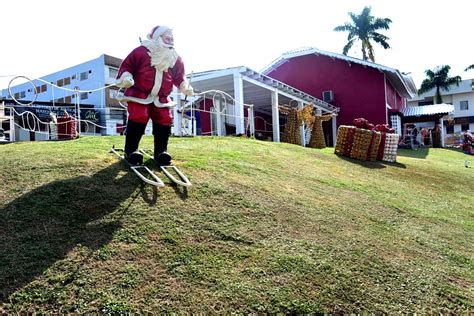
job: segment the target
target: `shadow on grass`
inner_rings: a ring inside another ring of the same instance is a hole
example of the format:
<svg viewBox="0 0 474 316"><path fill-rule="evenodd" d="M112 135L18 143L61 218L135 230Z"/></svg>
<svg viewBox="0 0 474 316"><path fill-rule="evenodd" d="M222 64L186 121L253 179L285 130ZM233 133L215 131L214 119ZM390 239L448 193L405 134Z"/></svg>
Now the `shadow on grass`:
<svg viewBox="0 0 474 316"><path fill-rule="evenodd" d="M355 159L348 157L339 155L335 155L342 160L344 160L351 163L356 164L369 169L382 169L387 167L388 166L394 167L401 168L405 169L406 167L404 164L396 162L392 163L391 162L377 161L366 161Z"/></svg>
<svg viewBox="0 0 474 316"><path fill-rule="evenodd" d="M188 189L187 187L183 187L174 183L171 184L175 192L179 197L180 199L184 201L185 200L188 198Z"/></svg>
<svg viewBox="0 0 474 316"><path fill-rule="evenodd" d="M398 149L398 156L420 159L426 159L429 153L429 147L419 147L416 149Z"/></svg>
<svg viewBox="0 0 474 316"><path fill-rule="evenodd" d="M146 185L145 183L141 183L141 195L144 202L151 206L155 205L158 199L158 190L156 186L152 186L151 189L152 191L151 196L152 197L148 196L148 192L145 189Z"/></svg>
<svg viewBox="0 0 474 316"><path fill-rule="evenodd" d="M402 163L396 162L386 162L385 161L381 162L381 163L387 166L395 167L399 168L406 169L406 165Z"/></svg>
<svg viewBox="0 0 474 316"><path fill-rule="evenodd" d="M347 157L346 156L336 155L339 159L355 164L359 165L366 168L373 169L381 169L386 167L385 165L378 161L365 161L351 158Z"/></svg>
<svg viewBox="0 0 474 316"><path fill-rule="evenodd" d="M0 209L0 306L8 299L10 295L30 282L42 273L57 261L63 259L78 243L92 250L100 248L111 240L115 231L121 227L121 218L133 201L126 205L120 205L141 185L134 174L128 171L123 177L118 177L119 171L123 169L123 164L118 162L98 172L90 177L83 176L65 180L57 181L44 185L23 195ZM121 211L109 219L107 215L117 210ZM137 199L143 189L132 199Z"/></svg>

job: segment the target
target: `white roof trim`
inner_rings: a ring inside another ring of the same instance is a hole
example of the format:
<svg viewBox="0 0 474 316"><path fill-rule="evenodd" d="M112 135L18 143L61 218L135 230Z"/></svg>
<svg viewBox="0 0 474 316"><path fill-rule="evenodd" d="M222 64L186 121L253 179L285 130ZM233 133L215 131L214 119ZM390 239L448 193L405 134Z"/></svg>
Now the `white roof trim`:
<svg viewBox="0 0 474 316"><path fill-rule="evenodd" d="M223 69L207 71L202 72L193 74L192 81L192 82L196 82L206 80L212 79L229 75L233 75L233 74L245 72L246 68L246 67L241 66L239 67L238 67ZM191 75L189 74L187 75L188 79L189 79Z"/></svg>
<svg viewBox="0 0 474 316"><path fill-rule="evenodd" d="M231 75L240 74L250 82L254 81L259 83L260 86L265 86L272 91L276 90L281 94L293 99L309 103L328 112L337 113L339 112L339 108L332 105L324 101L314 97L306 93L277 80L244 66L197 73L193 74L192 82L197 82Z"/></svg>

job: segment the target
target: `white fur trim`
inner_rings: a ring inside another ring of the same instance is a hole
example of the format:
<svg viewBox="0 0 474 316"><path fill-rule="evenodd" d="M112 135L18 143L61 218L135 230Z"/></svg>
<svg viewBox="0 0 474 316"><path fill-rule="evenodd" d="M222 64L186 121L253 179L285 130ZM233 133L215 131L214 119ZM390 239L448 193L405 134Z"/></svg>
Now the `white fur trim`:
<svg viewBox="0 0 474 316"><path fill-rule="evenodd" d="M155 74L155 80L154 85L150 94L151 96L156 97L158 94L161 88L163 76L163 72L156 69Z"/></svg>
<svg viewBox="0 0 474 316"><path fill-rule="evenodd" d="M120 78L120 79L124 79L128 77L134 78L133 77L133 76L130 72L124 71L126 72L123 72Z"/></svg>
<svg viewBox="0 0 474 316"><path fill-rule="evenodd" d="M194 90L193 89L190 85L188 81L187 81L185 77L182 83L181 83L179 88L182 93L188 96L192 96L194 94Z"/></svg>
<svg viewBox="0 0 474 316"><path fill-rule="evenodd" d="M162 108L168 107L169 108L176 106L176 103L168 98L167 103L160 103L158 98L155 99L154 102L155 107Z"/></svg>
<svg viewBox="0 0 474 316"><path fill-rule="evenodd" d="M117 86L121 88L128 88L134 85L134 81L133 76L132 74L128 72L124 72L117 81Z"/></svg>
<svg viewBox="0 0 474 316"><path fill-rule="evenodd" d="M159 98L158 97L154 97L150 95L147 98L143 99L138 98L130 96L126 96L122 95L123 96L118 96L117 95L116 100L123 102L129 101L141 104L147 105L153 102L155 106L159 108L168 107L173 107L177 104L176 103L168 99L168 102L163 104L159 102Z"/></svg>
<svg viewBox="0 0 474 316"><path fill-rule="evenodd" d="M189 83L187 79L185 77L184 79L180 85L179 89L181 90L179 91L182 91L188 87L189 85Z"/></svg>

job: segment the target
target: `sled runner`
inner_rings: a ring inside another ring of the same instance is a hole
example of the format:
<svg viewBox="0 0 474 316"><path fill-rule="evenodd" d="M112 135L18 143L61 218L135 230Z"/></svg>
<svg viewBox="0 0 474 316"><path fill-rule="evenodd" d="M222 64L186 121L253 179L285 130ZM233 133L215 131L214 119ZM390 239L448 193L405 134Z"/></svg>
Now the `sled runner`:
<svg viewBox="0 0 474 316"><path fill-rule="evenodd" d="M179 170L179 168L172 164L168 165L161 165L160 168L165 175L173 182L179 185L181 185L185 187L189 187L192 185L188 178ZM150 154L147 150L141 149L139 149L139 152L151 159L154 159L154 156ZM175 176L176 174L178 178Z"/></svg>
<svg viewBox="0 0 474 316"><path fill-rule="evenodd" d="M132 165L125 159L124 154L124 150L122 149L116 148L113 146L111 150L111 152L115 154L121 159L125 161L130 167L135 174L143 181L148 184L159 187L164 187L165 185L161 179L147 167L143 165ZM152 179L146 177L146 175L150 176Z"/></svg>

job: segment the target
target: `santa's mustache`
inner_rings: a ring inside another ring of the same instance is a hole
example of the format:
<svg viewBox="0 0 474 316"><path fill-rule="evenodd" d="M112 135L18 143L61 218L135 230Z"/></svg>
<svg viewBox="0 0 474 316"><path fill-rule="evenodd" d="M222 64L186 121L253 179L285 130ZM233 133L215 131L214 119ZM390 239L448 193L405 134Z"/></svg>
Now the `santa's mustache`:
<svg viewBox="0 0 474 316"><path fill-rule="evenodd" d="M169 68L173 67L176 61L177 57L177 55L174 49L170 49L166 47L162 47L157 50L157 51L150 53L151 61L152 66L153 66L160 70L165 71Z"/></svg>

